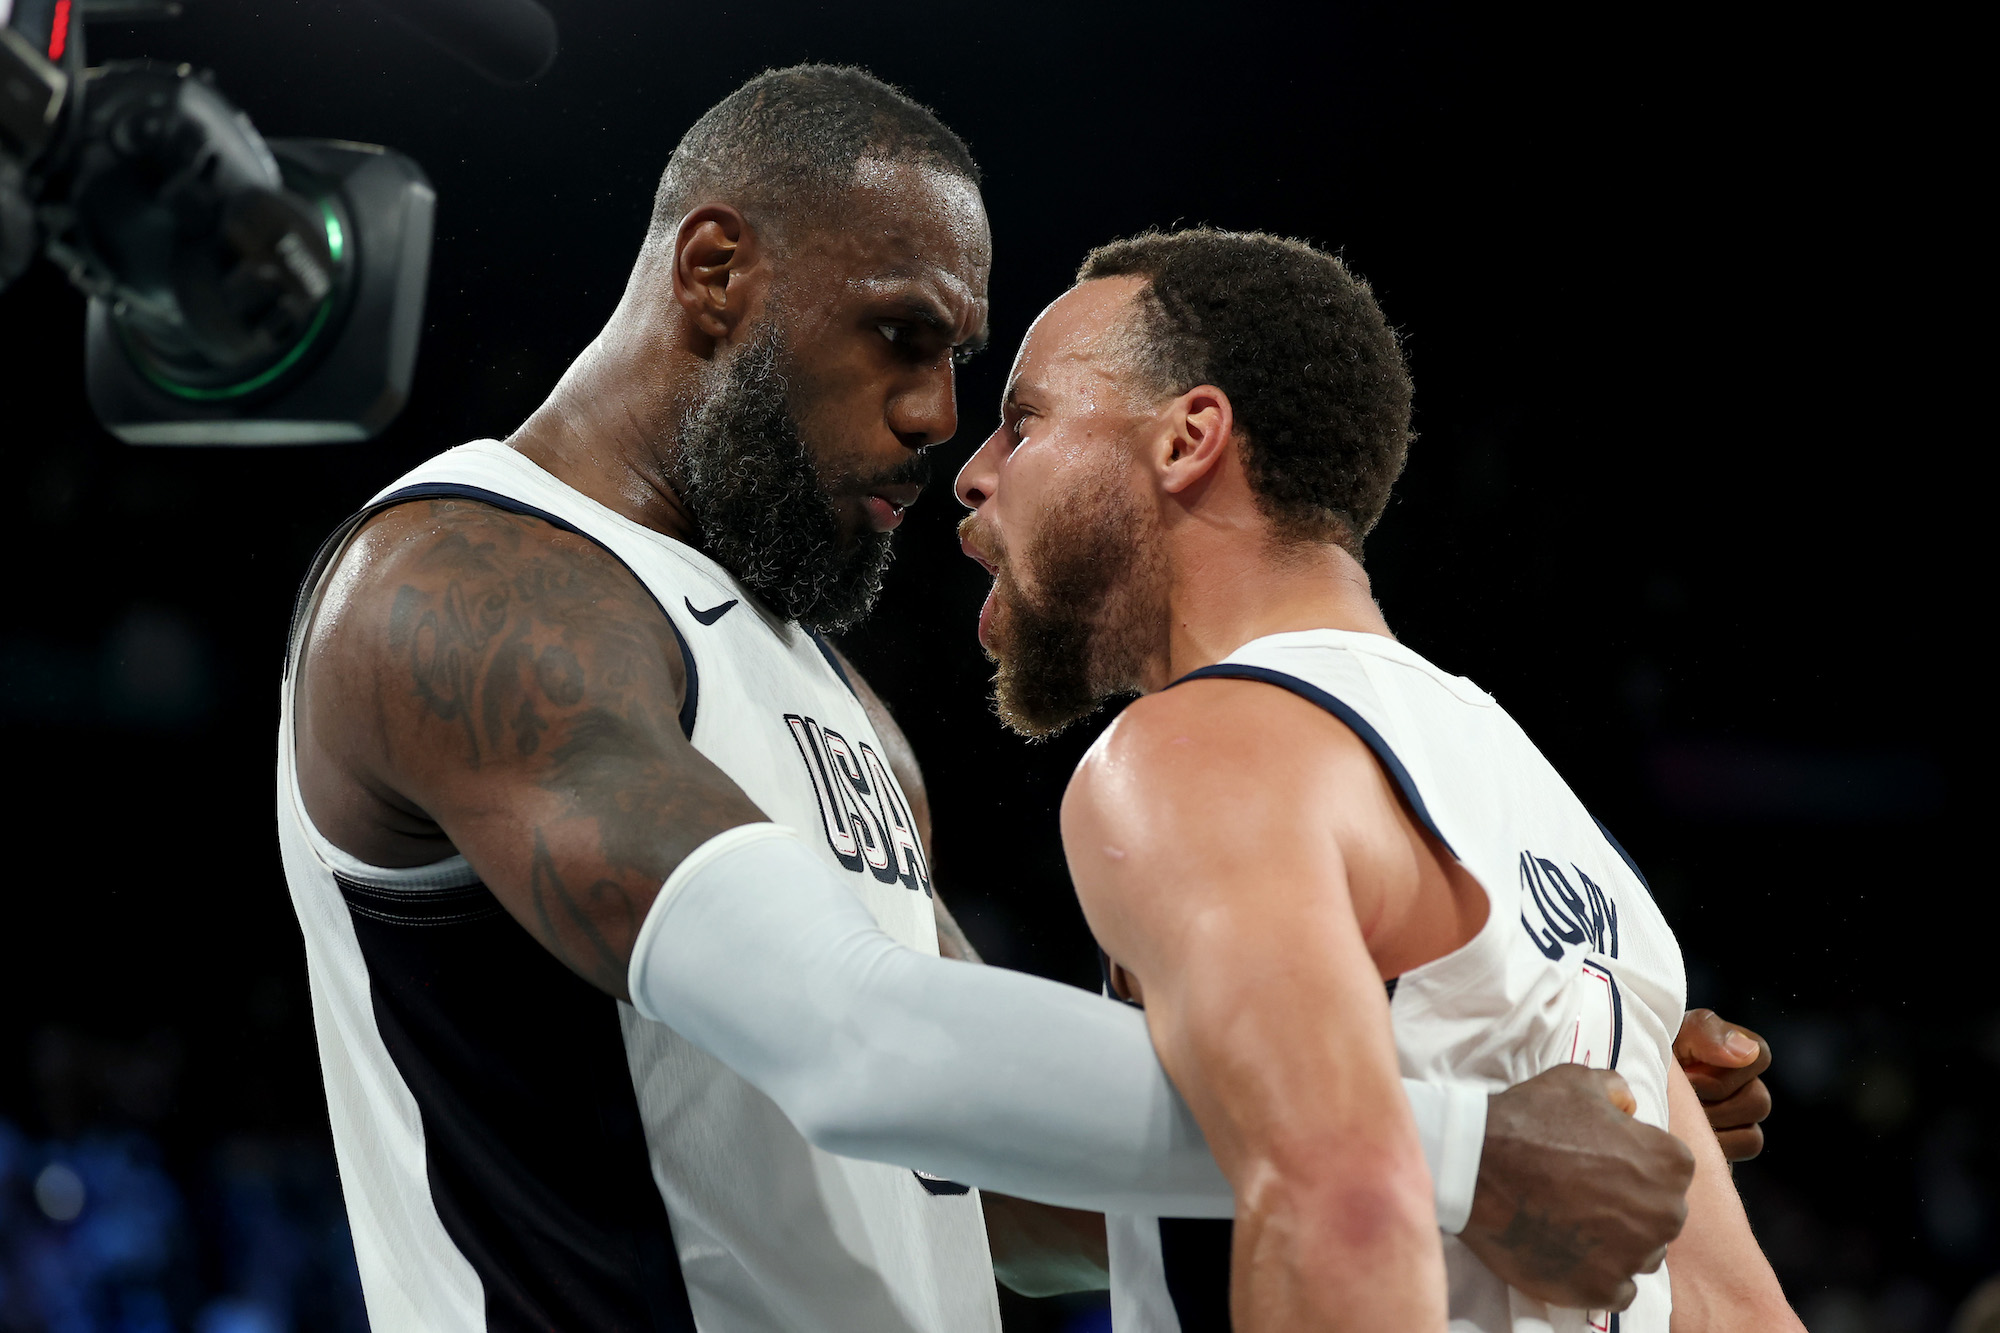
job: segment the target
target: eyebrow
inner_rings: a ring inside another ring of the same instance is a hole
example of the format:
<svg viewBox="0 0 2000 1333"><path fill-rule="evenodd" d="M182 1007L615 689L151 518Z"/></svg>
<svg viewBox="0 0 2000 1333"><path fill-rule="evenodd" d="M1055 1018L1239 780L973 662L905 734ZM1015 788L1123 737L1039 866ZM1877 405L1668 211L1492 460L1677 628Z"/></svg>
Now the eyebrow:
<svg viewBox="0 0 2000 1333"><path fill-rule="evenodd" d="M955 333L956 323L941 302L916 294L902 294L893 301L899 312L944 339L950 340ZM983 322L979 329L965 341L951 344L953 352L961 358L975 354L985 349L989 340L988 326Z"/></svg>

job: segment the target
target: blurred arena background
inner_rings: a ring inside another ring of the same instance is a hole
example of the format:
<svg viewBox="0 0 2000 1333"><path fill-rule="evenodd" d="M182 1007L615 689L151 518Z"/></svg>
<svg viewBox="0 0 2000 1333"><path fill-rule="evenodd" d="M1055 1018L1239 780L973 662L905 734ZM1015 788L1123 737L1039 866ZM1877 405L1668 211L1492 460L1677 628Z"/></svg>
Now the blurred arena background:
<svg viewBox="0 0 2000 1333"><path fill-rule="evenodd" d="M1368 559L1388 619L1412 646L1496 692L1646 869L1689 955L1690 998L1762 1030L1777 1048L1769 1150L1736 1174L1761 1238L1812 1333L1930 1333L2000 1266L1995 1120L2000 1025L1967 847L1978 704L1952 667L1960 573L1934 515L1961 448L1928 417L1940 352L1923 334L1949 259L1904 213L1953 205L1903 133L1915 35L1656 9L1524 20L1481 7L1354 5L1248 10L1199 5L660 5L554 0L564 51L536 86L493 88L352 0L189 0L178 22L92 28L93 58L149 56L213 67L263 131L390 143L424 165L440 195L427 325L409 410L374 444L281 450L133 449L110 440L84 406L81 300L44 264L0 301L0 437L13 500L0 543L16 601L0 623L0 721L15 745L0 963L0 1331L322 1333L365 1328L325 1122L302 958L272 838L272 743L282 636L296 582L323 533L381 484L440 448L513 429L610 312L644 227L654 181L683 127L749 73L807 58L864 64L937 108L982 161L996 240L994 348L961 378L961 433L941 454L940 482L990 428L1008 354L1090 245L1158 223L1205 222L1301 235L1342 249L1410 339L1421 439ZM1053 815L1066 775L1095 728L1029 749L989 717L973 625L985 578L957 553L947 485L914 510L881 608L845 645L896 710L930 772L940 886L989 960L1096 987L1094 959L1064 873ZM1101 1299L1006 1300L1011 1331L1106 1329Z"/></svg>

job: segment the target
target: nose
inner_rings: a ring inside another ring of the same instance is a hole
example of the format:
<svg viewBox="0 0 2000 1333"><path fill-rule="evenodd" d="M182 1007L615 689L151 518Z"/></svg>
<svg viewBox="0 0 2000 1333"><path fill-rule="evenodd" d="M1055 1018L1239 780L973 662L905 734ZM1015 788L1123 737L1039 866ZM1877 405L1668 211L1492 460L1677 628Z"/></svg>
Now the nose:
<svg viewBox="0 0 2000 1333"><path fill-rule="evenodd" d="M888 425L907 449L920 450L945 442L955 434L957 425L954 372L947 358L943 365L927 372L917 384L895 396L891 401Z"/></svg>
<svg viewBox="0 0 2000 1333"><path fill-rule="evenodd" d="M967 461L956 478L954 488L957 498L969 509L976 510L993 497L997 490L1002 428L997 428Z"/></svg>

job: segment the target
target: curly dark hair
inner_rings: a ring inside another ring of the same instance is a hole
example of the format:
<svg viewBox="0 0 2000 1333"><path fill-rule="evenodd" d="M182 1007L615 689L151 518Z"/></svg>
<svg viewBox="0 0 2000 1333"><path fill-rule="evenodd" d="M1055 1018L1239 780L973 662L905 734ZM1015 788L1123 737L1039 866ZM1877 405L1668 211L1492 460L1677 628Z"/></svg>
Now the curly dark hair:
<svg viewBox="0 0 2000 1333"><path fill-rule="evenodd" d="M857 163L865 158L919 163L980 184L980 171L963 141L927 108L865 70L848 66L806 64L759 73L708 110L685 134L672 155L657 189L650 231L656 236L671 233L688 210L706 196L727 199L783 234L793 223L824 224L838 220L830 206L852 181Z"/></svg>
<svg viewBox="0 0 2000 1333"><path fill-rule="evenodd" d="M1335 257L1297 239L1203 228L1143 234L1092 250L1079 270L1078 281L1129 275L1146 279L1134 341L1135 369L1149 390L1166 397L1209 383L1228 394L1243 438L1245 468L1259 503L1282 541L1335 541L1356 555L1379 519L1406 458L1411 432L1411 383L1396 334L1388 326L1369 286Z"/></svg>

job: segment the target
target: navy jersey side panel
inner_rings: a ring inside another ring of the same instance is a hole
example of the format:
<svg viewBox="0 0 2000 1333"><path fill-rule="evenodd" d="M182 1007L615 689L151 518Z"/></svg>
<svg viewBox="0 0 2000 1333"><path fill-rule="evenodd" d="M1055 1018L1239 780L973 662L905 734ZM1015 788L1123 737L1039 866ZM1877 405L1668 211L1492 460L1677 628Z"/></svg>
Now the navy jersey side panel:
<svg viewBox="0 0 2000 1333"><path fill-rule="evenodd" d="M694 1333L695 1327L664 1204L653 1181L644 1132L626 1058L617 1003L570 972L511 918L482 885L421 891L374 888L340 879L368 972L372 1003L382 1039L420 1109L432 1199L447 1232L483 1284L488 1328L498 1333L559 1329L585 1333Z"/></svg>

